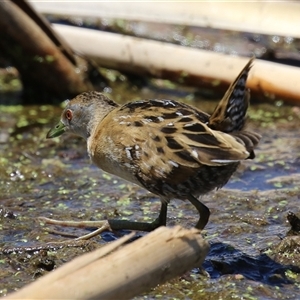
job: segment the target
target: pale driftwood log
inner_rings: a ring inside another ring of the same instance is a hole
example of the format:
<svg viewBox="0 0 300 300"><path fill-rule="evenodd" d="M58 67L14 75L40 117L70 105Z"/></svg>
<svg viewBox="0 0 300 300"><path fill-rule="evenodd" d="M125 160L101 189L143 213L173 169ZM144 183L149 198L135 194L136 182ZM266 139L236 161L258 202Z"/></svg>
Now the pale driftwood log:
<svg viewBox="0 0 300 300"><path fill-rule="evenodd" d="M154 22L198 26L259 33L264 34L289 36L300 38L300 3L295 1L225 1L173 2L141 1L127 2L92 1L94 2L77 1L75 5L73 1L61 0L58 6L56 2L46 1L41 1L29 0L38 11L45 13L52 13L60 15L81 16L108 18L119 18L129 20L149 21Z"/></svg>
<svg viewBox="0 0 300 300"><path fill-rule="evenodd" d="M250 58L243 58L197 49L189 48L177 45L116 34L87 29L61 25L53 25L58 33L62 35L71 46L76 50L91 58L104 67L116 69L137 74L154 76L160 78L166 78L192 85L200 88L203 86L217 88L215 80L219 81L219 87L225 89L233 81L248 61ZM300 104L300 86L298 82L300 77L300 69L296 67L282 65L277 63L268 62L260 60L255 60L254 65L252 69L247 83L252 93L263 94L267 96L271 99L275 98L284 100L292 104Z"/></svg>
<svg viewBox="0 0 300 300"><path fill-rule="evenodd" d="M203 239L198 230L194 229L188 230L177 226L173 228L161 227L145 236L121 248L117 249L133 236L126 236L102 248L77 258L33 283L6 297L6 299L101 299L129 299L161 283L183 274L194 267L200 267L208 253L209 247L208 243Z"/></svg>

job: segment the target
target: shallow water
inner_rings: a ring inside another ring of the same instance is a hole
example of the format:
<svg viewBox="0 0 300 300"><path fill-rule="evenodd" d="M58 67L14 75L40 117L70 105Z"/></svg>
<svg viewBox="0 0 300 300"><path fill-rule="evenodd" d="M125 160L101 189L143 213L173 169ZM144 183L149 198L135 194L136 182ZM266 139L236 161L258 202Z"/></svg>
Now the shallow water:
<svg viewBox="0 0 300 300"><path fill-rule="evenodd" d="M69 247L63 248L49 245L41 252L38 247L45 248L45 243L66 240L61 235L52 233L55 229L78 237L87 230L51 226L46 228L36 220L39 215L61 219L88 220L93 219L119 218L148 221L156 218L160 207L159 199L142 189L104 172L91 165L87 156L85 143L82 139L67 135L51 140L44 139L47 131L58 120L61 108L49 106L31 107L2 106L0 110L1 138L0 198L1 209L0 213L2 229L0 233L1 257L0 296L23 286L43 274L82 253L123 235L126 231L111 233L107 232L96 238L94 242L77 244L70 239ZM300 114L297 108L267 104L253 104L250 109L249 128L262 134L263 138L256 152L256 159L244 162L230 181L223 189L205 195L202 199L211 211L210 221L204 232L204 236L211 243L211 250L203 265L209 277L205 276L197 268L179 278L161 285L137 299L223 299L297 299L299 291L299 247L289 256L276 248L290 228L285 219L289 210L299 215L300 151L300 140L299 136ZM216 102L206 101L189 92L181 99L173 91L145 88L141 91L130 89L125 98L170 98L185 101L211 112ZM193 227L198 217L197 213L188 202L174 200L169 205L168 226L179 224L186 227ZM112 93L111 98L120 98Z"/></svg>

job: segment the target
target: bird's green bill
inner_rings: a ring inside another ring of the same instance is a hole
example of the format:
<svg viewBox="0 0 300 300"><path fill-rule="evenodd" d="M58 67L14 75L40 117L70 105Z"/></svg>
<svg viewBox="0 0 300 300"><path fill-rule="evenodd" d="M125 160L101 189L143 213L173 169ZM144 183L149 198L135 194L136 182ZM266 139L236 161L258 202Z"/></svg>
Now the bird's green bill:
<svg viewBox="0 0 300 300"><path fill-rule="evenodd" d="M57 137L61 135L65 132L65 128L66 126L61 122L60 121L57 125L48 132L46 137L48 138L52 138Z"/></svg>

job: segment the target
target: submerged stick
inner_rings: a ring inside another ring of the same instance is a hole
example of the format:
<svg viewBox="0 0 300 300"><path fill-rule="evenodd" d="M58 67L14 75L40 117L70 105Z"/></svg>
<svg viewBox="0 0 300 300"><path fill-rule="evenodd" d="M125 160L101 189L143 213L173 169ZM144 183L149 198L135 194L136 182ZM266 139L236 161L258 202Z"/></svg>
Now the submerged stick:
<svg viewBox="0 0 300 300"><path fill-rule="evenodd" d="M47 298L82 299L129 299L146 291L155 286L182 274L194 267L200 267L208 253L209 247L208 243L203 239L198 230L194 229L188 230L176 225L176 227L172 228L161 227L145 236L117 250L115 248L126 242L132 236L126 236L102 248L82 256L72 261L55 271L43 277L35 282L8 296L6 299L32 299L36 298L43 299Z"/></svg>

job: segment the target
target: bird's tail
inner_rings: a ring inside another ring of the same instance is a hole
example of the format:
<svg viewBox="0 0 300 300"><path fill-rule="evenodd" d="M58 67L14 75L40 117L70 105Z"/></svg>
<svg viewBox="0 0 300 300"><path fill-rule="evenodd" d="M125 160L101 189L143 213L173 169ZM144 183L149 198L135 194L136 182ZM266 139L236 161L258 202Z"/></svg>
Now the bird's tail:
<svg viewBox="0 0 300 300"><path fill-rule="evenodd" d="M245 124L246 118L246 113L248 108L250 97L250 91L246 88L246 84L249 72L251 68L254 58L252 58L246 65L240 73L235 80L230 86L222 99L216 107L213 113L210 117L208 126L213 129L222 131L227 133L242 130Z"/></svg>

